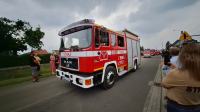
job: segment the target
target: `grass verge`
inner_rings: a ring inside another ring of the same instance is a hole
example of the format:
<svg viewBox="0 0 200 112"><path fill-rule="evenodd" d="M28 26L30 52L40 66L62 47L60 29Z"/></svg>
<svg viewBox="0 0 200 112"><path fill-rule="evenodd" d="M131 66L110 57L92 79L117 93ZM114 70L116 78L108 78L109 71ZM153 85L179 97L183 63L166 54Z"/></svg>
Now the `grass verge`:
<svg viewBox="0 0 200 112"><path fill-rule="evenodd" d="M32 78L31 74L31 70L30 67L26 67L28 68L19 69L7 70L0 71L0 87L5 86L17 84L27 81L30 81ZM51 74L49 69L49 67L50 69L49 64L43 64L45 65L41 65L41 72L39 72L43 75L41 76L39 77L42 78L46 77L51 76Z"/></svg>
<svg viewBox="0 0 200 112"><path fill-rule="evenodd" d="M26 77L19 78L11 79L0 81L0 87L11 85L17 84L27 81L31 81L32 79L32 77L30 76ZM50 73L48 74L41 74L43 75L39 77L41 78L43 78L47 77L52 76Z"/></svg>

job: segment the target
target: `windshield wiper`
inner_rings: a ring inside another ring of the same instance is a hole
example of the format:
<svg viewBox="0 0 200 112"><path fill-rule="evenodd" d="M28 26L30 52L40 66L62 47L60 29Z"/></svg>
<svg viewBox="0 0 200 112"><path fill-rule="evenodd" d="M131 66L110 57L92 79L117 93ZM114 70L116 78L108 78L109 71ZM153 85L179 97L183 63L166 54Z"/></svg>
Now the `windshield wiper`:
<svg viewBox="0 0 200 112"><path fill-rule="evenodd" d="M76 46L72 46L69 48L73 51L80 51L80 49L78 45L74 45Z"/></svg>
<svg viewBox="0 0 200 112"><path fill-rule="evenodd" d="M67 49L65 48L61 48L60 47L59 52L62 52Z"/></svg>

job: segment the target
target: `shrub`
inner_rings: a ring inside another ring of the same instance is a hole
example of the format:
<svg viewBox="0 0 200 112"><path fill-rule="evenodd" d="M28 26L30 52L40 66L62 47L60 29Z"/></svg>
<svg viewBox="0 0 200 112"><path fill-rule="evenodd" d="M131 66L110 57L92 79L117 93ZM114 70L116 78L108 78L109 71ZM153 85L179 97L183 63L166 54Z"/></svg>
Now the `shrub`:
<svg viewBox="0 0 200 112"><path fill-rule="evenodd" d="M16 56L9 56L1 55L0 58L0 68L13 67L18 66L22 66L29 65L29 54L22 54L24 55ZM40 55L38 56L42 59L41 64L48 63L49 63L49 60L50 54L46 54L44 55Z"/></svg>

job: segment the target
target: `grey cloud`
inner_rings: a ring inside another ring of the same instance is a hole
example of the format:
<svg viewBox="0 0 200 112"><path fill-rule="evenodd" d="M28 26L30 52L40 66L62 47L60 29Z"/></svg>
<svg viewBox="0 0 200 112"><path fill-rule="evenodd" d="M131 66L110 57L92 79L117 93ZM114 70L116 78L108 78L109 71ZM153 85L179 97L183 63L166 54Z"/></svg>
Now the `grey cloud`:
<svg viewBox="0 0 200 112"><path fill-rule="evenodd" d="M121 0L115 1L117 0L108 0L110 1L104 0L55 0L28 0L24 2L24 0L10 0L12 1L3 0L2 2L13 8L13 10L10 10L6 12L1 12L5 15L9 17L13 17L13 12L17 13L15 18L13 19L19 19L17 18L18 16L20 20L21 19L20 17L24 18L34 23L35 24L39 24L42 26L54 27L61 26L65 23L68 24L72 22L77 19L73 15L76 14L87 17L86 15L90 14L97 6L99 9L98 15L102 17L107 17L111 14L115 12L120 5L121 4ZM93 15L88 15L91 16Z"/></svg>
<svg viewBox="0 0 200 112"><path fill-rule="evenodd" d="M82 0L75 0L77 1L69 0L35 0L36 3L47 9L52 9L59 10L59 11L68 13L71 12L73 13L75 11L80 11L80 13L87 13L91 11L91 9L92 9L98 4L95 1L85 2L85 0L84 1Z"/></svg>
<svg viewBox="0 0 200 112"><path fill-rule="evenodd" d="M161 31L172 24L173 24L181 19L184 19L184 15L185 15L187 19L188 17L186 16L188 13L181 12L181 14L178 13L174 14L173 12L177 11L178 10L186 10L186 8L191 6L195 4L198 1L196 0L168 0L164 1L158 0L144 0L140 8L140 11L131 15L129 18L129 22L132 23L132 27L135 27L132 29L136 29L137 31L138 32L144 35L149 35L154 34Z"/></svg>
<svg viewBox="0 0 200 112"><path fill-rule="evenodd" d="M0 6L3 7L4 7L4 10L0 10L0 14L2 14L2 16L5 16L11 19L22 19L30 22L31 24L38 25L38 24L45 27L55 27L63 25L63 23L69 24L68 23L68 22L72 22L74 19L72 13L73 15L73 10L60 8L54 8L48 7L50 8L45 8L38 4L37 3L36 1L26 0L28 1L20 0L12 0L12 2L4 1L0 1L2 4L1 3ZM1 6L1 5L5 5L3 6Z"/></svg>
<svg viewBox="0 0 200 112"><path fill-rule="evenodd" d="M88 14L89 13L94 10L97 6L101 8L100 9L101 16L106 16L110 15L110 13L114 12L118 7L120 4L122 0L90 0L55 0L35 0L35 1L37 4L42 6L47 9L54 9L59 11L63 13L72 13L77 12L82 15Z"/></svg>
<svg viewBox="0 0 200 112"><path fill-rule="evenodd" d="M190 6L196 3L197 2L199 1L197 0L169 0L167 3L159 7L158 6L158 11L163 12L168 11L175 10Z"/></svg>
<svg viewBox="0 0 200 112"><path fill-rule="evenodd" d="M58 42L58 38L56 38L58 30L71 23L77 21L77 19L82 19L91 17L96 19L100 18L101 23L103 21L107 24L112 23L112 28L118 30L125 28L129 29L135 33L141 35L142 38L150 38L152 39L158 34L164 30L173 26L177 26L176 28L184 29L185 27L197 34L198 34L199 30L197 30L199 25L197 20L200 19L200 15L198 14L198 10L200 10L200 7L195 6L200 4L200 1L196 0L1 0L0 3L1 10L0 11L0 15L12 19L21 19L29 22L33 25L40 25L42 29L46 30L45 44L45 48L52 49L57 47L50 48L55 45L53 38ZM138 3L134 5L134 2L140 2L139 8L137 12L132 11L132 13L127 16L120 13L125 14L134 9L134 7L138 7ZM131 6L129 5L127 9L125 8L127 4L131 4ZM97 9L98 7L98 11L94 11ZM184 21L184 24L180 23ZM124 3L126 3L124 7Z"/></svg>

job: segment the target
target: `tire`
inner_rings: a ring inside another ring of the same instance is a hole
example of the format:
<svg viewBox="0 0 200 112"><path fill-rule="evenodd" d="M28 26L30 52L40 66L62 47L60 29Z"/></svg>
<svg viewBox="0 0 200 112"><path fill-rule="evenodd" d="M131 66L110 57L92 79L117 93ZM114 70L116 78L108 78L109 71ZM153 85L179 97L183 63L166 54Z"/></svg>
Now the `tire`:
<svg viewBox="0 0 200 112"><path fill-rule="evenodd" d="M133 72L135 72L137 70L138 66L136 61L135 60L133 67Z"/></svg>
<svg viewBox="0 0 200 112"><path fill-rule="evenodd" d="M108 66L105 71L104 81L102 85L102 86L104 89L108 89L112 88L116 80L117 76L117 72L115 68L116 67L110 66Z"/></svg>

